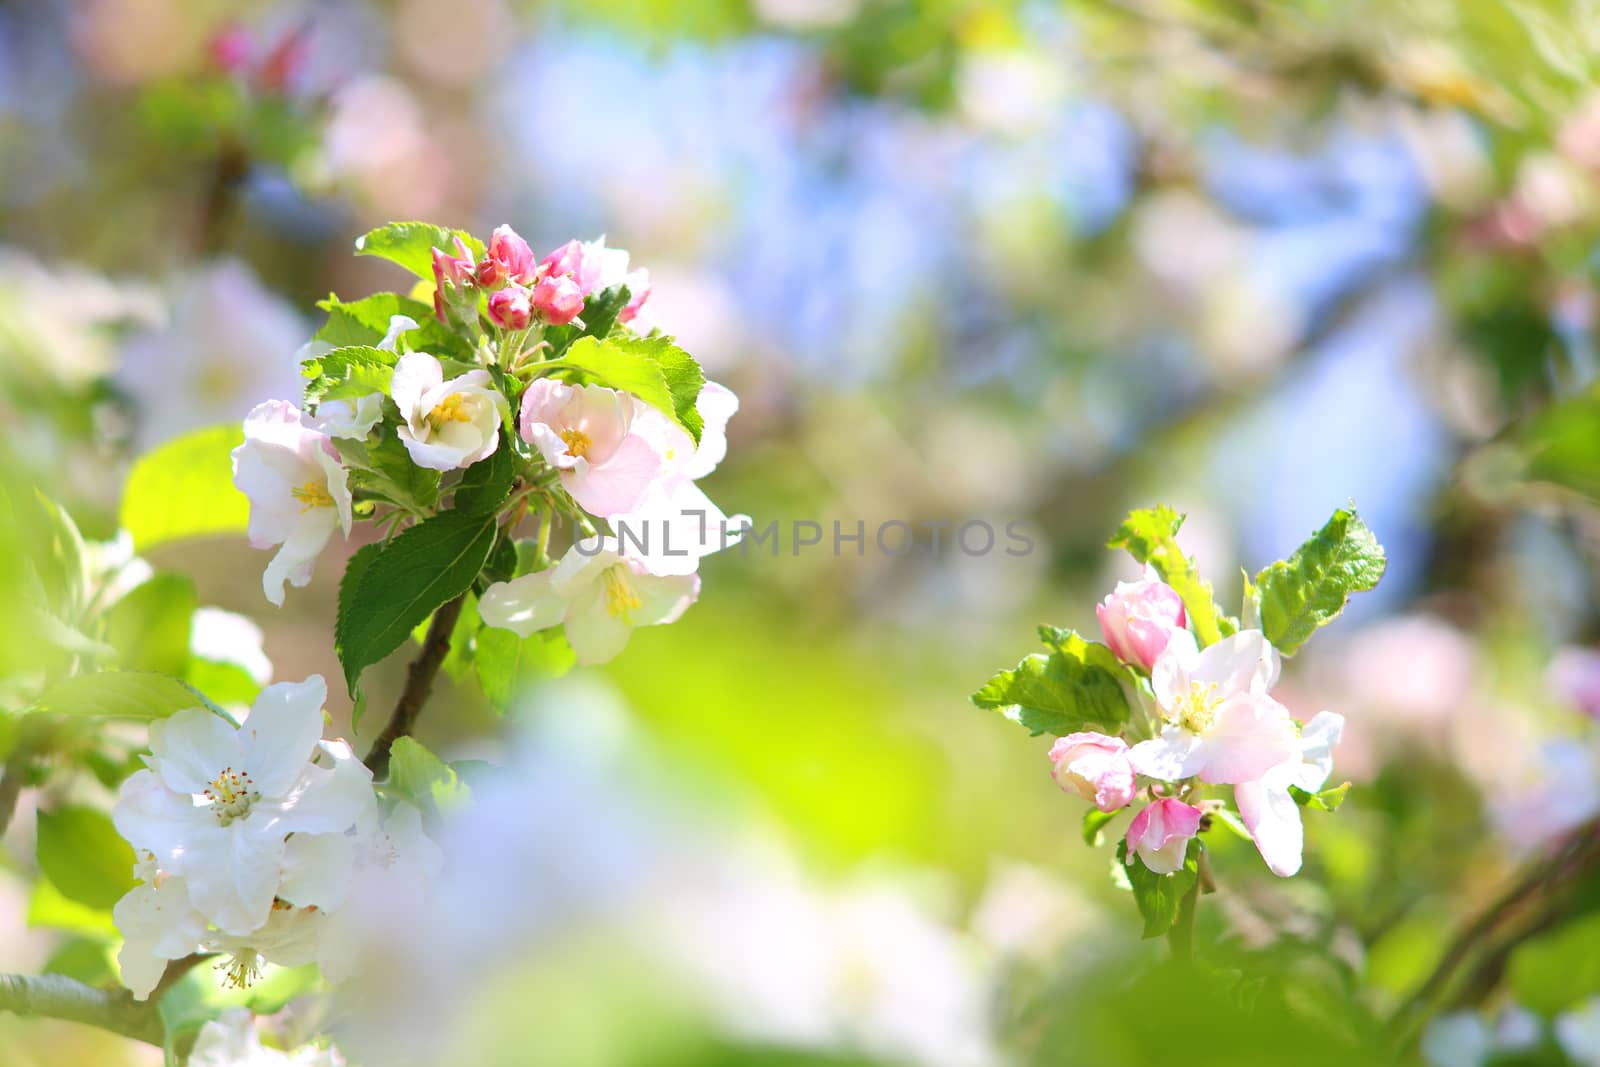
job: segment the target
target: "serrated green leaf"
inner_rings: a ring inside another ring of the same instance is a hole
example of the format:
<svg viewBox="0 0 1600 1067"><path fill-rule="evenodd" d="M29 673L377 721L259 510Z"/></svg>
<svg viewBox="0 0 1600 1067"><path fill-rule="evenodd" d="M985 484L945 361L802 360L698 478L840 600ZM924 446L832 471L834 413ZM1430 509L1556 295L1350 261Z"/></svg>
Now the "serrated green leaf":
<svg viewBox="0 0 1600 1067"><path fill-rule="evenodd" d="M438 503L441 472L419 466L413 462L395 427L383 426L377 430L377 435L367 448L367 459L371 474L363 474L357 481L371 480L367 487L400 504L416 510L429 510Z"/></svg>
<svg viewBox="0 0 1600 1067"><path fill-rule="evenodd" d="M541 370L575 369L594 383L631 393L678 423L698 443L703 424L694 405L704 379L691 357L672 346L667 339L612 338L607 340L584 337L575 341L562 358L539 364Z"/></svg>
<svg viewBox="0 0 1600 1067"><path fill-rule="evenodd" d="M160 544L198 536L245 532L250 511L247 498L233 486L230 452L244 441L242 426L230 424L195 431L164 444L136 461L128 477L119 513L119 524L130 532L136 550L142 553Z"/></svg>
<svg viewBox="0 0 1600 1067"><path fill-rule="evenodd" d="M484 626L476 635L474 662L483 691L495 708L503 713L508 710L519 692L533 679L560 677L575 665L575 655L559 628L537 631L525 639L508 630Z"/></svg>
<svg viewBox="0 0 1600 1067"><path fill-rule="evenodd" d="M1149 870L1137 856L1128 864L1126 840L1118 843L1117 862L1123 866L1144 924L1142 938L1147 939L1159 937L1171 930L1178 917L1183 898L1198 882L1198 856L1202 847L1197 837L1189 842L1184 866L1171 874L1157 874Z"/></svg>
<svg viewBox="0 0 1600 1067"><path fill-rule="evenodd" d="M1300 546L1288 560L1278 561L1256 575L1263 633L1283 655L1292 655L1317 629L1336 618L1352 594L1372 589L1380 580L1387 564L1382 547L1352 509L1339 509L1322 529Z"/></svg>
<svg viewBox="0 0 1600 1067"><path fill-rule="evenodd" d="M415 626L443 604L469 590L481 570L494 543L497 529L492 519L449 510L409 528L365 558L358 568L354 557L341 586L340 609L336 624L336 649L343 665L349 690L354 696L362 670L398 649ZM348 593L343 586L354 582Z"/></svg>
<svg viewBox="0 0 1600 1067"><path fill-rule="evenodd" d="M93 908L109 909L136 883L132 873L135 860L133 849L117 832L109 816L93 808L74 806L51 811L39 810L37 814L36 856L41 869L64 897Z"/></svg>
<svg viewBox="0 0 1600 1067"><path fill-rule="evenodd" d="M1117 676L1121 668L1108 648L1086 641L1072 631L1041 629L1053 634L1051 653L1026 656L1015 669L998 672L970 700L979 707L1000 709L1035 734L1046 733L1062 735L1092 727L1114 733L1129 717L1129 706Z"/></svg>
<svg viewBox="0 0 1600 1067"><path fill-rule="evenodd" d="M462 239L477 261L485 253L482 243L466 232L419 221L403 221L391 223L373 230L358 238L355 243L356 254L376 256L393 262L425 280L432 280L432 250L437 247L451 255L456 255L455 237Z"/></svg>
<svg viewBox="0 0 1600 1067"><path fill-rule="evenodd" d="M1176 541L1176 535L1186 517L1163 504L1155 508L1134 510L1107 544L1111 548L1123 548L1138 562L1152 566L1164 582L1177 591L1183 601L1190 626L1202 647L1220 640L1222 630L1211 584L1200 576L1193 560L1185 556Z"/></svg>
<svg viewBox="0 0 1600 1067"><path fill-rule="evenodd" d="M1288 786L1290 794L1300 806L1313 810L1328 812L1338 811L1351 787L1351 783L1347 781L1339 786L1312 793L1293 785Z"/></svg>
<svg viewBox="0 0 1600 1067"><path fill-rule="evenodd" d="M204 706L204 698L175 678L156 673L127 671L104 671L71 677L52 685L35 703L29 711L103 718L151 721L164 718L179 710Z"/></svg>
<svg viewBox="0 0 1600 1067"><path fill-rule="evenodd" d="M467 468L454 494L453 508L470 514L487 515L496 511L509 495L519 467L517 455L502 430L500 444L491 455Z"/></svg>
<svg viewBox="0 0 1600 1067"><path fill-rule="evenodd" d="M698 396L705 383L704 375L697 361L668 337L658 336L645 339L633 338L614 338L612 342L627 351L631 351L654 361L660 368L673 400L673 414L698 445L703 428L703 420L696 407Z"/></svg>
<svg viewBox="0 0 1600 1067"><path fill-rule="evenodd" d="M1084 842L1092 847L1098 847L1104 843L1103 828L1115 818L1118 812L1104 812L1095 807L1090 807L1085 813L1082 826L1082 831Z"/></svg>
<svg viewBox="0 0 1600 1067"><path fill-rule="evenodd" d="M363 346L345 346L306 360L302 364L302 374L308 380L304 392L306 402L313 405L326 400L352 400L375 393L387 396L391 387L394 367L398 359L394 352Z"/></svg>
<svg viewBox="0 0 1600 1067"><path fill-rule="evenodd" d="M105 615L107 640L118 651L118 665L127 670L155 672L181 676L186 672L190 657L189 650L193 615L198 606L198 598L193 581L185 577L172 574L159 574L125 594Z"/></svg>
<svg viewBox="0 0 1600 1067"><path fill-rule="evenodd" d="M329 314L328 320L314 337L335 347L356 346L376 346L386 337L393 317L400 314L419 324L404 335L403 344L413 350L470 360L474 355L472 344L438 321L430 305L390 292L383 292L346 304L333 294L317 304Z"/></svg>

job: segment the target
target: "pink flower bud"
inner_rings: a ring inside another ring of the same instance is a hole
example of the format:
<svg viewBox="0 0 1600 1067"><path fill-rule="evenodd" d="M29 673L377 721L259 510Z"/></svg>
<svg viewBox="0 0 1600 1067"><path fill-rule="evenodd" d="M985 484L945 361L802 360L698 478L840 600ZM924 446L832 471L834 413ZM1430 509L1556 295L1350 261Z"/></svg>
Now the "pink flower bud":
<svg viewBox="0 0 1600 1067"><path fill-rule="evenodd" d="M1172 635L1186 626L1186 614L1182 600L1176 590L1152 577L1133 583L1118 583L1115 589L1096 609L1105 642L1120 659L1148 670L1165 649Z"/></svg>
<svg viewBox="0 0 1600 1067"><path fill-rule="evenodd" d="M501 328L509 330L519 330L526 329L532 320L533 308L529 290L513 285L499 290L491 295L488 301L488 316Z"/></svg>
<svg viewBox="0 0 1600 1067"><path fill-rule="evenodd" d="M544 257L538 265L538 272L541 277L558 277L562 276L575 277L580 271L583 264L583 244L575 239L567 242Z"/></svg>
<svg viewBox="0 0 1600 1067"><path fill-rule="evenodd" d="M571 278L564 276L548 277L538 283L531 292L531 303L547 323L554 325L563 325L572 321L583 309L585 300L578 286Z"/></svg>
<svg viewBox="0 0 1600 1067"><path fill-rule="evenodd" d="M442 289L447 282L456 286L464 286L474 279L475 267L470 250L465 247L464 242L457 238L459 256L452 256L437 247L432 249L433 269L437 287Z"/></svg>
<svg viewBox="0 0 1600 1067"><path fill-rule="evenodd" d="M1136 815L1127 832L1125 863L1131 866L1136 854L1149 870L1158 874L1170 874L1183 867L1189 840L1197 834L1202 816L1200 809L1172 798L1166 798L1150 803Z"/></svg>
<svg viewBox="0 0 1600 1067"><path fill-rule="evenodd" d="M624 323L632 321L651 294L652 289L647 270L642 268L630 273L625 280L630 296L628 304L618 313L617 321Z"/></svg>
<svg viewBox="0 0 1600 1067"><path fill-rule="evenodd" d="M209 41L209 50L212 61L221 69L231 74L242 74L247 72L251 64L255 46L252 36L245 27L237 23L230 23L218 31Z"/></svg>
<svg viewBox="0 0 1600 1067"><path fill-rule="evenodd" d="M1053 776L1060 787L1093 803L1103 812L1115 811L1131 803L1135 792L1135 776L1128 759L1128 746L1122 739L1092 732L1078 732L1058 738L1049 751Z"/></svg>
<svg viewBox="0 0 1600 1067"><path fill-rule="evenodd" d="M501 225L494 230L487 251L487 262L492 262L498 268L499 276L519 284L525 285L534 282L537 270L531 248L509 225Z"/></svg>

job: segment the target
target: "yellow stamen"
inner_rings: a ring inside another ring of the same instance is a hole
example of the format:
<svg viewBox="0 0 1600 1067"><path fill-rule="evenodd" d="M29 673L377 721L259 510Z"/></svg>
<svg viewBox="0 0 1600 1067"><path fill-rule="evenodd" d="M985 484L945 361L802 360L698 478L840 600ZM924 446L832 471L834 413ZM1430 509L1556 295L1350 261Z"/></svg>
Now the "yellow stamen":
<svg viewBox="0 0 1600 1067"><path fill-rule="evenodd" d="M465 409L465 397L458 392L450 395L433 408L426 420L437 430L445 422L471 422L472 413Z"/></svg>
<svg viewBox="0 0 1600 1067"><path fill-rule="evenodd" d="M335 503L325 485L315 480L309 480L291 490L291 496L303 502L302 513L317 507L332 507Z"/></svg>
<svg viewBox="0 0 1600 1067"><path fill-rule="evenodd" d="M567 454L574 457L586 457L593 443L588 435L578 429L567 429L560 432L559 436L563 442L567 444Z"/></svg>
<svg viewBox="0 0 1600 1067"><path fill-rule="evenodd" d="M204 795L211 803L213 811L221 825L226 826L236 819L248 815L253 803L260 799L260 793L253 788L253 782L248 772L237 772L228 766L209 785L204 791Z"/></svg>
<svg viewBox="0 0 1600 1067"><path fill-rule="evenodd" d="M225 985L230 988L237 989L247 988L261 977L259 956L252 950L245 949L231 959L217 964L217 969L221 974Z"/></svg>
<svg viewBox="0 0 1600 1067"><path fill-rule="evenodd" d="M1215 683L1191 682L1190 691L1176 701L1173 714L1177 722L1185 729L1198 734L1206 732L1214 723L1215 709L1220 702L1215 693L1217 687Z"/></svg>
<svg viewBox="0 0 1600 1067"><path fill-rule="evenodd" d="M608 612L613 616L625 622L631 622L630 614L641 607L641 600L628 583L625 576L626 570L623 566L613 566L604 571L604 578Z"/></svg>

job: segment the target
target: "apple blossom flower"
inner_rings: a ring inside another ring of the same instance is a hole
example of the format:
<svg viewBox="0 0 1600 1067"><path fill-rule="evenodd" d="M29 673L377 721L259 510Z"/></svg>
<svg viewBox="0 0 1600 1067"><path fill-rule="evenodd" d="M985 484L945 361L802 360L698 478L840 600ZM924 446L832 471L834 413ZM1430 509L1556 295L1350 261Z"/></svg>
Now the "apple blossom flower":
<svg viewBox="0 0 1600 1067"><path fill-rule="evenodd" d="M186 1062L192 1067L344 1067L346 1060L335 1047L321 1048L310 1044L288 1052L262 1045L251 1011L234 1007L201 1027Z"/></svg>
<svg viewBox="0 0 1600 1067"><path fill-rule="evenodd" d="M402 356L395 367L390 394L405 420L398 433L413 462L421 467L442 471L467 467L491 455L499 445L499 429L507 408L505 399L491 387L487 370L476 369L445 382L441 362L428 353L412 352Z"/></svg>
<svg viewBox="0 0 1600 1067"><path fill-rule="evenodd" d="M1176 630L1152 669L1151 685L1164 725L1158 737L1135 744L1128 754L1135 772L1163 781L1176 781L1194 776L1212 784L1233 784L1257 779L1295 754L1297 739L1288 710L1267 694L1279 675L1280 656L1259 630L1243 630L1201 650L1188 630Z"/></svg>
<svg viewBox="0 0 1600 1067"><path fill-rule="evenodd" d="M431 250L433 275L435 284L433 301L436 316L442 323L447 321L447 306L452 294L469 286L476 278L476 265L471 252L460 237L455 237L457 255L453 256L436 247Z"/></svg>
<svg viewBox="0 0 1600 1067"><path fill-rule="evenodd" d="M526 329L531 323L534 309L531 303L532 292L515 284L497 291L488 299L488 315L492 321L503 329L512 330Z"/></svg>
<svg viewBox="0 0 1600 1067"><path fill-rule="evenodd" d="M554 567L489 586L480 600L479 611L485 624L511 630L526 638L534 632L561 624L580 664L593 665L610 661L624 648L635 627L674 622L698 598L699 576L659 576L650 574L638 561L621 557L615 538L590 538L572 547Z"/></svg>
<svg viewBox="0 0 1600 1067"><path fill-rule="evenodd" d="M618 314L617 319L619 323L628 324L635 321L640 311L652 292L648 271L643 267L628 274L625 279L629 292L629 301Z"/></svg>
<svg viewBox="0 0 1600 1067"><path fill-rule="evenodd" d="M507 281L520 285L527 285L535 280L537 268L532 251L526 242L508 225L501 225L494 230L487 248L485 260L479 265L477 277L480 284L487 286L495 285L500 281Z"/></svg>
<svg viewBox="0 0 1600 1067"><path fill-rule="evenodd" d="M564 325L574 320L582 311L585 305L583 294L576 283L568 276L545 278L538 282L529 293L529 303L545 322L552 325Z"/></svg>
<svg viewBox="0 0 1600 1067"><path fill-rule="evenodd" d="M310 427L332 438L363 440L369 435L373 427L383 419L382 394L372 393L353 400L325 400L318 404L316 412L305 420Z"/></svg>
<svg viewBox="0 0 1600 1067"><path fill-rule="evenodd" d="M250 500L248 535L253 548L281 546L262 576L266 599L281 607L285 581L301 588L309 582L315 560L337 527L348 536L352 523L352 502L347 476L328 435L302 425L300 413L291 403L271 400L257 406L244 421L245 442L232 451L233 482Z"/></svg>
<svg viewBox="0 0 1600 1067"><path fill-rule="evenodd" d="M159 983L169 961L189 955L198 948L208 927L207 919L192 904L183 878L165 874L158 869L154 854L146 851L134 867L135 877L141 881L121 897L113 907L112 918L124 940L117 956L123 982L138 1000L145 1000Z"/></svg>
<svg viewBox="0 0 1600 1067"><path fill-rule="evenodd" d="M1157 874L1169 874L1183 868L1188 843L1198 832L1202 813L1200 809L1173 798L1164 798L1148 804L1134 818L1127 832L1125 863L1132 866L1136 854L1148 869Z"/></svg>
<svg viewBox="0 0 1600 1067"><path fill-rule="evenodd" d="M1297 750L1290 759L1269 770L1258 779L1235 783L1234 798L1241 817L1269 868L1280 877L1292 876L1301 868L1303 848L1303 829L1299 805L1289 791L1290 785L1313 794L1322 788L1332 770L1332 752L1343 732L1344 717L1324 710L1307 722L1299 735Z"/></svg>
<svg viewBox="0 0 1600 1067"><path fill-rule="evenodd" d="M531 383L524 394L519 417L522 438L537 447L548 464L558 469L563 487L589 513L605 518L626 513L638 506L661 471L662 457L647 437L633 430L639 406L633 396L601 386L572 385L544 377Z"/></svg>
<svg viewBox="0 0 1600 1067"><path fill-rule="evenodd" d="M224 932L245 936L266 923L276 897L289 834L344 835L374 802L370 773L345 747L319 745L327 686L319 675L300 683L279 683L263 690L241 728L197 707L151 725L149 768L134 773L123 784L112 816L117 829L136 849L152 853L159 870L182 877L195 908Z"/></svg>
<svg viewBox="0 0 1600 1067"><path fill-rule="evenodd" d="M694 482L712 472L727 453L726 425L739 406L735 393L716 382L706 382L695 403L704 423L698 446L683 428L652 407L635 400L634 426L661 458L661 467L638 504L623 514L610 517L625 554L640 560L654 575L694 574L701 558L737 542L749 520L743 516L728 517Z"/></svg>
<svg viewBox="0 0 1600 1067"><path fill-rule="evenodd" d="M1166 647L1172 634L1186 626L1185 609L1181 598L1175 590L1150 573L1143 580L1136 582L1120 582L1095 610L1106 643L1121 660L1149 670Z"/></svg>
<svg viewBox="0 0 1600 1067"><path fill-rule="evenodd" d="M1049 751L1053 776L1062 789L1073 793L1094 804L1103 812L1113 812L1131 803L1135 792L1135 776L1128 759L1128 746L1121 738L1093 732L1078 732L1058 738Z"/></svg>
<svg viewBox="0 0 1600 1067"><path fill-rule="evenodd" d="M1566 647L1558 651L1547 670L1547 683L1562 699L1571 703L1591 717L1600 719L1600 652L1578 647Z"/></svg>

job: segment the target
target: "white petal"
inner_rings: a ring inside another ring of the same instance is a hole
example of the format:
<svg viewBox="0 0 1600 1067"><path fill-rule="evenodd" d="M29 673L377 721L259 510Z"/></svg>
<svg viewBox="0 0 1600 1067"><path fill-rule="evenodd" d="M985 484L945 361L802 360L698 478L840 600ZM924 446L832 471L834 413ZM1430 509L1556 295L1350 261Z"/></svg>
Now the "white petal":
<svg viewBox="0 0 1600 1067"><path fill-rule="evenodd" d="M483 593L478 606L481 620L489 626L510 630L522 637L528 637L534 632L559 624L566 610L566 600L554 592L551 582L552 571L548 569L504 582L494 583Z"/></svg>
<svg viewBox="0 0 1600 1067"><path fill-rule="evenodd" d="M628 643L633 627L621 618L612 614L609 610L607 592L602 583L597 582L570 604L564 620L566 636L579 664L596 665L608 662L616 657Z"/></svg>
<svg viewBox="0 0 1600 1067"><path fill-rule="evenodd" d="M1128 758L1136 773L1162 781L1176 781L1197 774L1204 766L1205 750L1198 736L1177 726L1167 726L1157 738L1140 742L1129 750Z"/></svg>
<svg viewBox="0 0 1600 1067"><path fill-rule="evenodd" d="M1273 873L1288 878L1298 872L1302 864L1303 830L1299 806L1285 788L1273 782L1259 780L1236 784L1234 791L1235 803L1263 858Z"/></svg>
<svg viewBox="0 0 1600 1067"><path fill-rule="evenodd" d="M156 768L163 782L174 791L183 794L202 794L226 766L241 770L242 752L238 730L215 714L199 707L179 711L166 719L152 723L149 730L150 745Z"/></svg>
<svg viewBox="0 0 1600 1067"><path fill-rule="evenodd" d="M1159 707L1166 709L1172 709L1179 700L1188 696L1190 691L1189 675L1200 654L1193 634L1186 630L1178 630L1172 634L1165 649L1152 667L1151 681L1153 694Z"/></svg>
<svg viewBox="0 0 1600 1067"><path fill-rule="evenodd" d="M369 813L375 802L371 771L355 758L338 759L332 768L308 765L290 792L271 812L278 833L341 833L351 828Z"/></svg>
<svg viewBox="0 0 1600 1067"><path fill-rule="evenodd" d="M645 573L632 575L627 579L640 601L640 606L632 611L633 626L666 624L676 621L697 599L700 586L699 575L673 576L658 576Z"/></svg>
<svg viewBox="0 0 1600 1067"><path fill-rule="evenodd" d="M1324 786L1333 769L1333 750L1341 739L1345 721L1343 716L1323 710L1305 724L1301 731L1300 742L1303 761L1293 774L1293 784L1309 792L1315 792Z"/></svg>
<svg viewBox="0 0 1600 1067"><path fill-rule="evenodd" d="M200 836L182 858L182 872L188 884L190 897L198 909L217 926L229 933L245 935L258 928L268 919L280 872L284 845L281 835L254 833L249 826L256 818L255 814Z"/></svg>
<svg viewBox="0 0 1600 1067"><path fill-rule="evenodd" d="M1200 651L1189 673L1194 681L1217 685L1217 696L1225 697L1241 692L1266 692L1277 680L1280 662L1278 653L1259 630L1244 630L1223 639Z"/></svg>
<svg viewBox="0 0 1600 1067"><path fill-rule="evenodd" d="M407 316L398 314L391 317L385 336L376 347L384 351L395 351L400 336L405 333L419 328L419 323Z"/></svg>
<svg viewBox="0 0 1600 1067"><path fill-rule="evenodd" d="M1198 772L1205 781L1214 784L1231 784L1259 778L1273 768L1299 758L1298 740L1288 710L1268 696L1246 690L1225 700L1215 711L1215 722L1203 735L1205 754L1203 766Z"/></svg>
<svg viewBox="0 0 1600 1067"><path fill-rule="evenodd" d="M136 850L154 852L161 863L169 862L185 851L193 835L217 824L208 807L197 807L188 795L176 793L167 787L155 771L141 769L123 782L111 816L116 829Z"/></svg>
<svg viewBox="0 0 1600 1067"><path fill-rule="evenodd" d="M286 844L282 879L278 891L278 896L300 907L315 906L326 911L333 911L343 906L349 890L355 851L355 839L343 833L295 833Z"/></svg>
<svg viewBox="0 0 1600 1067"><path fill-rule="evenodd" d="M412 352L401 357L397 362L391 382L390 394L413 433L421 433L428 411L419 409L424 394L443 383L442 366L436 358L426 353Z"/></svg>
<svg viewBox="0 0 1600 1067"><path fill-rule="evenodd" d="M699 444L690 462L685 466L684 473L688 478L699 479L712 472L725 457L727 449L726 425L739 408L738 398L732 391L716 382L706 381L696 401L696 408L702 418L703 426Z"/></svg>
<svg viewBox="0 0 1600 1067"><path fill-rule="evenodd" d="M303 682L274 684L261 691L239 732L244 745L243 768L252 776L254 788L267 798L282 796L292 787L312 757L323 728L323 709L327 693L325 681L320 675L312 675Z"/></svg>
<svg viewBox="0 0 1600 1067"><path fill-rule="evenodd" d="M315 561L326 545L340 519L333 509L316 507L302 513L300 520L269 563L263 575L263 591L268 600L278 607L283 605L285 582L301 588L309 584Z"/></svg>

